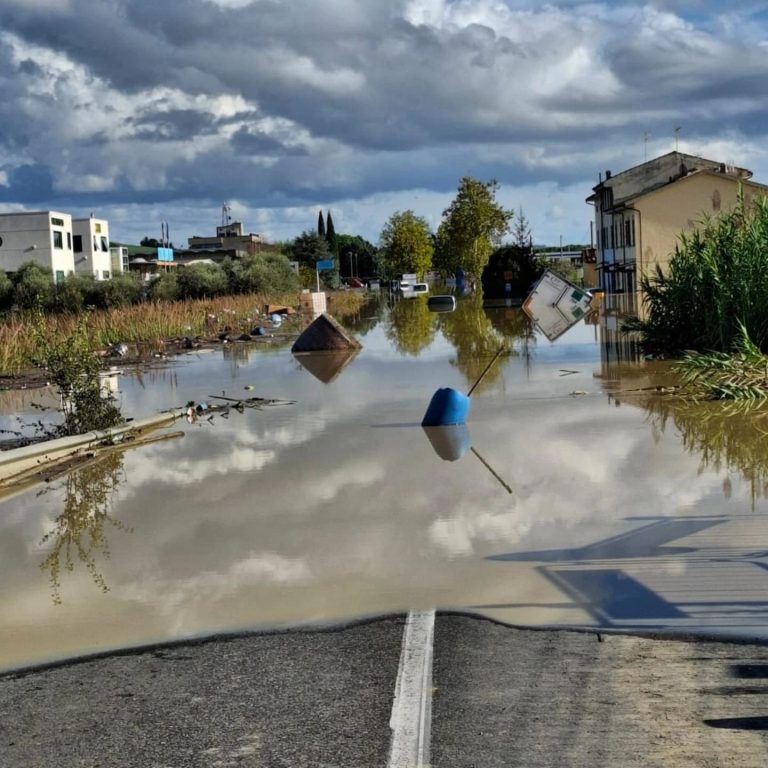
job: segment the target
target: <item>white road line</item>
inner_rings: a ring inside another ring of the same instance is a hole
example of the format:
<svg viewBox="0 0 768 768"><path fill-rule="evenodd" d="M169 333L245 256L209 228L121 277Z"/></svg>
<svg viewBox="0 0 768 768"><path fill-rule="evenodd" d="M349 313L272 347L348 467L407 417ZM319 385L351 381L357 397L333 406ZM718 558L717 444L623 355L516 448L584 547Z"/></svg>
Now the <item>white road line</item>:
<svg viewBox="0 0 768 768"><path fill-rule="evenodd" d="M429 765L430 753L433 642L435 610L424 611L411 611L408 615L404 633L390 724L392 731L388 768L424 768Z"/></svg>

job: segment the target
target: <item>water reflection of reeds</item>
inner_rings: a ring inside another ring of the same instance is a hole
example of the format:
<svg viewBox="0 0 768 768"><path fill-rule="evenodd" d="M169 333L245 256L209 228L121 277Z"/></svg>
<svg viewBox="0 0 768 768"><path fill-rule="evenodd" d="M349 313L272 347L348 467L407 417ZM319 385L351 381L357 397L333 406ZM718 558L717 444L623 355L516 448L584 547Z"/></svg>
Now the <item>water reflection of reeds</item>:
<svg viewBox="0 0 768 768"><path fill-rule="evenodd" d="M709 402L695 401L674 396L655 395L647 397L642 404L647 411L654 434L657 438L671 423L680 435L686 452L700 456L700 469L709 468L717 472L738 472L750 486L752 500L768 497L768 406L750 407L735 403ZM730 477L725 477L723 489L727 498L730 494Z"/></svg>

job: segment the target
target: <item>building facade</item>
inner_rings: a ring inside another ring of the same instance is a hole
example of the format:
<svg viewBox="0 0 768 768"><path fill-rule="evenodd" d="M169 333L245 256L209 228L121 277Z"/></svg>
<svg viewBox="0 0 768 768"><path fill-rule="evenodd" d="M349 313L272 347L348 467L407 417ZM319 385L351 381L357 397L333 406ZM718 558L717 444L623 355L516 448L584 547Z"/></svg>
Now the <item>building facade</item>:
<svg viewBox="0 0 768 768"><path fill-rule="evenodd" d="M243 226L240 222L230 222L216 227L216 237L203 237L195 236L188 238L188 250L196 252L209 252L213 254L217 253L228 252L238 257L261 252L265 244L259 234L253 233L244 233Z"/></svg>
<svg viewBox="0 0 768 768"><path fill-rule="evenodd" d="M71 215L56 211L41 211L0 214L0 268L7 273L15 272L25 263L34 262L50 269L56 282L62 282L67 275L75 271L73 244L73 223Z"/></svg>
<svg viewBox="0 0 768 768"><path fill-rule="evenodd" d="M91 275L97 280L105 280L110 279L114 271L110 251L109 226L106 220L91 217L72 219L73 245L75 269L77 274Z"/></svg>
<svg viewBox="0 0 768 768"><path fill-rule="evenodd" d="M595 207L596 265L598 286L608 293L633 293L639 290L643 278L654 274L657 266L665 269L678 244L681 233L700 227L706 215L715 216L735 207L740 189L748 206L756 196L768 196L768 187L751 181L752 172L746 169L678 152L672 152L615 175L607 170L586 201Z"/></svg>

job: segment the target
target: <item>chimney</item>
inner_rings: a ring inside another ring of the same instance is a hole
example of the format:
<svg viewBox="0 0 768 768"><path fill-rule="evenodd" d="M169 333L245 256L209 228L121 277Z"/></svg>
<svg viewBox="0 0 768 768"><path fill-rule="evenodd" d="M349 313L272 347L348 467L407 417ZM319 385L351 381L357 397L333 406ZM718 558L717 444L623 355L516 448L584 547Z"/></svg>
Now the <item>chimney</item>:
<svg viewBox="0 0 768 768"><path fill-rule="evenodd" d="M610 179L611 177L611 170L606 170L605 173L606 181Z"/></svg>

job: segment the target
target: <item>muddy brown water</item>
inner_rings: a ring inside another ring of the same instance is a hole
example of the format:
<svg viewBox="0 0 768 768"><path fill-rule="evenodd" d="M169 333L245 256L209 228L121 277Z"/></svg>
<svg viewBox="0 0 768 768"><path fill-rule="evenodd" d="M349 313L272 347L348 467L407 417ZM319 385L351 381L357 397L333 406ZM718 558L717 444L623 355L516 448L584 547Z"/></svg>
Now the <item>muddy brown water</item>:
<svg viewBox="0 0 768 768"><path fill-rule="evenodd" d="M118 378L116 393L125 413L140 417L190 401L227 405L211 397L265 397L293 403L204 414L193 423L182 422L185 438L136 449L0 502L0 669L113 648L228 631L340 622L413 608L464 609L515 624L768 637L768 519L764 415L727 412L721 405L687 406L666 389L672 381L668 363L644 360L617 335L610 317L593 326L580 322L552 343L534 329L520 310L462 302L452 315L430 314L421 299L369 307L347 324L364 346L354 357L296 358L288 350L241 346L181 357L164 370ZM502 344L509 348L474 393L466 429L428 436L419 425L433 392L443 386L466 392ZM50 391L0 393L0 429L50 414L32 406L56 402Z"/></svg>

